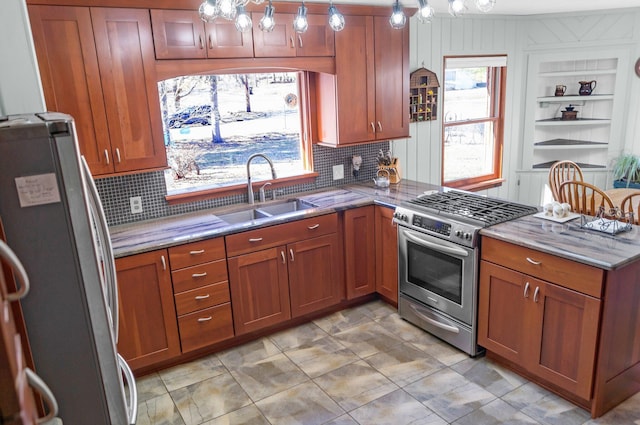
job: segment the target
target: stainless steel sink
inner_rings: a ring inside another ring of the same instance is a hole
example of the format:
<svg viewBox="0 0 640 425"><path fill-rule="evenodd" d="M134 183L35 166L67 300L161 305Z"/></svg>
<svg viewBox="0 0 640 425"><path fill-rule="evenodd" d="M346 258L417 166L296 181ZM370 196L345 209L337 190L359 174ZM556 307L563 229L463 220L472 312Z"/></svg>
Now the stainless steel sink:
<svg viewBox="0 0 640 425"><path fill-rule="evenodd" d="M293 199L276 203L272 203L259 206L254 206L248 209L238 211L230 213L217 215L218 218L229 224L236 224L243 223L265 218L279 216L297 212L316 207L315 205L298 199Z"/></svg>

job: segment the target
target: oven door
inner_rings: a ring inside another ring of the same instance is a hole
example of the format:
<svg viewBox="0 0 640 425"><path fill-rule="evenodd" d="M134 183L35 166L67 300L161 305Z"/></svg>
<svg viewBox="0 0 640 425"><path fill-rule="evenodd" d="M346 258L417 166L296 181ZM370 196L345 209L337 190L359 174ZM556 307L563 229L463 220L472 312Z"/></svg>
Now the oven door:
<svg viewBox="0 0 640 425"><path fill-rule="evenodd" d="M399 225L398 230L399 262L399 292L471 326L474 324L475 309L474 305L475 285L477 274L477 249L472 249L431 236Z"/></svg>

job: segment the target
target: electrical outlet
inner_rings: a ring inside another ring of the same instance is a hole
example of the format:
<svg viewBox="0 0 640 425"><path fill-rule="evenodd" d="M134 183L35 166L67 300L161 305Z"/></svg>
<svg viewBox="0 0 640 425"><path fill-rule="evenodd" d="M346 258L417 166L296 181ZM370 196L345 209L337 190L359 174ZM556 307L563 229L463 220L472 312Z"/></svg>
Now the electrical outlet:
<svg viewBox="0 0 640 425"><path fill-rule="evenodd" d="M141 196L137 196L135 197L131 197L130 200L131 213L133 214L142 213L143 211L142 200Z"/></svg>
<svg viewBox="0 0 640 425"><path fill-rule="evenodd" d="M333 165L333 180L337 180L344 179L344 166L343 164Z"/></svg>

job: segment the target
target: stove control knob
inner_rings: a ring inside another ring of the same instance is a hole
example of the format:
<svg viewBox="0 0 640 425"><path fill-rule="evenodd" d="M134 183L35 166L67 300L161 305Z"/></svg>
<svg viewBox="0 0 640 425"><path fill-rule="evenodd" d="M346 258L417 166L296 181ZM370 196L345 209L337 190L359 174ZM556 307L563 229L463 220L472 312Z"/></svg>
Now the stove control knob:
<svg viewBox="0 0 640 425"><path fill-rule="evenodd" d="M464 235L464 239L469 240L473 239L472 238L472 237L471 233L465 233Z"/></svg>
<svg viewBox="0 0 640 425"><path fill-rule="evenodd" d="M393 217L400 221L408 222L408 218L407 215L399 212L394 212Z"/></svg>
<svg viewBox="0 0 640 425"><path fill-rule="evenodd" d="M460 230L456 230L455 232L455 236L458 237L462 238L463 236L463 232Z"/></svg>

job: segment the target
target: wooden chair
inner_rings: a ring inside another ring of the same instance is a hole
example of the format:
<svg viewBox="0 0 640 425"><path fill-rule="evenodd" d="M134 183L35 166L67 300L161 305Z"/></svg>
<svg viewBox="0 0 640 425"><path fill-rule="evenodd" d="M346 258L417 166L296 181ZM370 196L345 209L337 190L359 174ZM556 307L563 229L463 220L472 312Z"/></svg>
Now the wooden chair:
<svg viewBox="0 0 640 425"><path fill-rule="evenodd" d="M587 182L573 180L561 183L558 190L559 196L559 202L567 203L571 204L572 212L594 216L598 213L600 206L604 206L607 213L614 207L613 202L607 194L597 187Z"/></svg>
<svg viewBox="0 0 640 425"><path fill-rule="evenodd" d="M631 193L624 197L620 202L619 208L625 213L633 212L634 216L634 224L640 224L640 190L636 191L638 192Z"/></svg>
<svg viewBox="0 0 640 425"><path fill-rule="evenodd" d="M568 160L556 161L550 168L548 177L549 179L549 184L553 197L555 201L560 201L558 189L564 181L576 180L577 181L583 181L583 174L581 169L575 162Z"/></svg>

